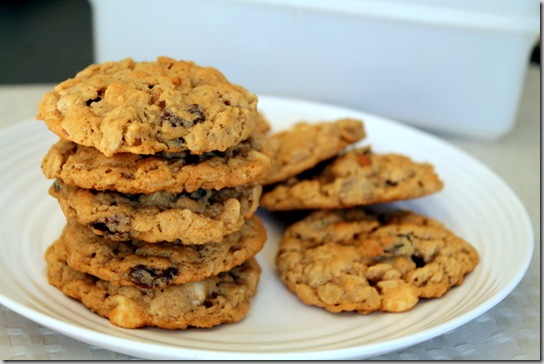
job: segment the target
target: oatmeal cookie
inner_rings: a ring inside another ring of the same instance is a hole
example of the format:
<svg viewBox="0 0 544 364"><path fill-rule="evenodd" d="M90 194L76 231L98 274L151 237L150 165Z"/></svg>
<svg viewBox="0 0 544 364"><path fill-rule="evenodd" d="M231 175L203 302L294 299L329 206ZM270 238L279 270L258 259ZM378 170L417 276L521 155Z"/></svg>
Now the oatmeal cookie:
<svg viewBox="0 0 544 364"><path fill-rule="evenodd" d="M135 328L153 326L168 329L186 329L190 327L208 328L222 324L233 323L242 320L250 309L251 300L256 293L261 271L260 267L255 259L251 259L227 272L212 276L200 281L171 286L160 289L144 289L128 286L118 286L90 275L73 270L58 251L56 245L51 245L46 252L47 274L49 283L61 290L64 294L77 300L92 311L110 320L112 324L126 328Z"/></svg>
<svg viewBox="0 0 544 364"><path fill-rule="evenodd" d="M265 115L261 112L259 112L258 115L258 119L257 132L259 132L266 135L267 134L271 131L271 126L270 122Z"/></svg>
<svg viewBox="0 0 544 364"><path fill-rule="evenodd" d="M258 217L254 216L246 222L240 230L224 237L222 241L199 245L185 245L173 242L148 243L135 239L122 242L112 241L95 235L84 226L72 220L68 220L60 237L55 242L57 253L65 259L69 267L121 286L135 286L141 288L158 288L200 280L227 271L253 257L262 249L266 240L266 232L264 226Z"/></svg>
<svg viewBox="0 0 544 364"><path fill-rule="evenodd" d="M83 146L61 139L53 145L43 159L41 169L48 179L59 179L65 183L86 189L109 190L132 194L148 194L160 191L175 192L194 192L200 189L218 189L238 186L258 181L264 178L270 170L275 151L263 134L255 134L243 142L222 152L209 152L197 156L186 152L174 153L158 153L151 155L141 155L129 153L120 153L108 158L95 148Z"/></svg>
<svg viewBox="0 0 544 364"><path fill-rule="evenodd" d="M62 138L86 146L94 147L107 156L124 152L139 154L153 154L159 152L174 152L189 151L193 154L225 150L248 138L258 126L257 97L240 86L230 83L220 71L210 67L201 67L190 61L180 61L160 56L155 62L136 62L129 58L116 62L90 65L75 76L55 86L53 90L45 94L39 105L37 119L44 121L50 130Z"/></svg>
<svg viewBox="0 0 544 364"><path fill-rule="evenodd" d="M270 190L265 189L260 202L263 207L269 210L324 209L344 208L410 199L422 197L441 190L443 185L432 165L428 163L418 163L403 155L395 154L374 154L369 147L362 147L348 151L342 155L323 162L317 166L283 182L273 186Z"/></svg>
<svg viewBox="0 0 544 364"><path fill-rule="evenodd" d="M276 262L280 276L290 291L294 292L304 304L322 307L331 312L354 311L360 314L367 314L374 311L399 312L410 310L417 304L420 298L437 298L442 296L452 287L462 284L465 276L472 271L479 261L479 256L474 247L450 231L441 223L433 219L408 211L373 212L358 208L338 210L318 210L288 228L280 242Z"/></svg>
<svg viewBox="0 0 544 364"><path fill-rule="evenodd" d="M273 169L262 184L271 184L285 180L315 166L320 162L336 155L349 145L365 138L365 132L363 122L355 119L345 118L332 121L326 121L315 123L299 122L289 129L275 133L270 136L272 143L276 144L277 152Z"/></svg>
<svg viewBox="0 0 544 364"><path fill-rule="evenodd" d="M200 189L192 193L174 193L161 191L150 194L125 194L114 191L100 191L67 185L57 179L49 190L50 195L57 199L67 219L73 219L91 229L95 234L111 240L122 240L138 239L148 242L173 241L178 240L185 244L201 244L220 241L224 236L240 229L245 221L255 213L258 207L262 186L256 183L215 190Z"/></svg>

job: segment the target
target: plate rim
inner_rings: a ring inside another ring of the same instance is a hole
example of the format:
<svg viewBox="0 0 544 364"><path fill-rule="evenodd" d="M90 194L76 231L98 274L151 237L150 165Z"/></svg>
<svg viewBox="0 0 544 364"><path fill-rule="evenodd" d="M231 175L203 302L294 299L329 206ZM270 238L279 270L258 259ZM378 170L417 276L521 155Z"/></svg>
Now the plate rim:
<svg viewBox="0 0 544 364"><path fill-rule="evenodd" d="M512 280L509 287L500 291L501 295L494 295L492 300L488 300L456 319L452 326L451 320L423 331L427 335L422 335L415 341L410 342L403 346L398 342L405 339L402 337L377 343L344 348L321 351L301 351L281 353L249 352L229 352L181 347L175 347L159 343L138 343L143 348L150 348L143 351L125 350L125 347L118 348L120 344L129 346L134 344L134 339L116 337L77 325L78 332L74 334L72 324L36 311L4 294L0 290L0 303L21 315L44 326L81 341L103 347L129 355L145 357L149 349L160 347L173 350L172 354L179 352L196 353L200 356L218 359L232 355L232 358L257 359L263 355L274 358L285 359L299 356L304 358L313 353L321 358L333 353L332 359L338 354L343 358L351 358L363 356L374 356L397 350L423 342L460 326L483 314L500 302L514 290L525 275L529 267L534 250L534 234L530 218L526 209L512 188L489 167L466 152L432 134L394 120L370 113L341 106L315 101L277 96L259 95L259 104L276 103L288 103L306 107L323 107L340 112L361 115L386 123L402 130L408 130L420 137L448 148L450 152L458 154L474 163L500 184L500 188L507 192L511 200L515 202L517 211L523 214L519 220L524 222L524 229L530 242L527 246L529 252L526 254L522 268L516 278ZM34 119L29 118L4 128L0 129L0 138L19 129L26 129L33 123L41 124ZM362 354L356 350L368 346L376 347L372 352ZM379 347L392 345L393 349ZM445 326L449 327L446 331L442 330Z"/></svg>

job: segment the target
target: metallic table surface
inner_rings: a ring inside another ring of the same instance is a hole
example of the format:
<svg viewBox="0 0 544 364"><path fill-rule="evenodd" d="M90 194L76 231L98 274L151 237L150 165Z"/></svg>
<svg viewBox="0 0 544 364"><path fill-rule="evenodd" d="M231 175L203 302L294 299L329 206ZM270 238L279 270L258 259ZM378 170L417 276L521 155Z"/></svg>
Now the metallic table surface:
<svg viewBox="0 0 544 364"><path fill-rule="evenodd" d="M540 144L541 140L540 119L540 67L532 64L526 74L524 87L514 128L509 134L497 141L485 142L439 135L442 139L468 153L491 168L514 190L529 213L533 225L535 240L535 250L527 274L511 294L489 311L456 329L432 339L413 346L369 359L382 360L540 360L540 306ZM131 360L136 358L83 343L37 324L0 305L0 359L27 360ZM40 97L53 85L0 85L0 130L17 122L34 117Z"/></svg>

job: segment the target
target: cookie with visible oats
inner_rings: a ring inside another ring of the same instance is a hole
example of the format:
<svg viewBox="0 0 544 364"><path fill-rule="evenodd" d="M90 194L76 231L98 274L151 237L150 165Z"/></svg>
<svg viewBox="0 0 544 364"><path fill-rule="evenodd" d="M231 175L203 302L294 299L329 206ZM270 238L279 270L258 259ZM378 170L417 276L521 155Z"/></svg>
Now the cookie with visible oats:
<svg viewBox="0 0 544 364"><path fill-rule="evenodd" d="M186 329L190 327L208 328L222 324L233 323L242 320L250 309L251 300L256 293L261 271L260 267L255 259L251 259L230 270L200 281L171 286L160 289L144 289L128 286L119 286L84 273L74 270L67 265L65 260L58 251L56 245L51 245L46 252L47 272L48 282L59 289L66 295L79 301L90 310L107 319L114 325L126 328L135 328L153 326L168 329Z"/></svg>
<svg viewBox="0 0 544 364"><path fill-rule="evenodd" d="M420 298L440 298L452 287L462 284L465 276L472 271L479 261L479 256L474 247L453 233L438 221L409 211L371 212L358 207L352 209L316 211L287 228L279 244L279 249L275 260L281 279L304 304L322 307L331 312L354 311L360 314L367 314L375 311L400 312L409 310L417 304Z"/></svg>
<svg viewBox="0 0 544 364"><path fill-rule="evenodd" d="M381 154L373 153L369 147L361 147L349 151L337 157L324 161L315 167L285 181L273 186L270 190L265 190L261 198L261 206L269 210L326 209L344 208L418 198L440 191L444 187L432 164L426 163L418 163L406 156L398 154Z"/></svg>
<svg viewBox="0 0 544 364"><path fill-rule="evenodd" d="M277 152L274 165L263 184L273 184L287 179L315 166L320 162L336 155L349 145L365 138L365 133L363 121L354 119L344 118L333 121L326 121L314 123L300 122L286 130L275 133L270 136L271 142L276 145Z"/></svg>
<svg viewBox="0 0 544 364"><path fill-rule="evenodd" d="M128 153L120 153L108 158L93 147L87 147L61 139L51 147L43 159L41 169L48 179L59 179L66 184L77 186L84 189L109 190L132 194L148 194L160 191L175 192L194 192L200 189L219 189L227 187L234 187L259 181L267 175L272 165L272 161L275 151L263 134L256 133L244 141L222 152L211 152L195 155L186 152L174 153L158 153L151 155L143 155Z"/></svg>
<svg viewBox="0 0 544 364"><path fill-rule="evenodd" d="M193 62L159 57L154 62L136 62L129 58L116 62L108 62L90 65L73 77L55 86L53 90L45 94L39 105L37 119L44 121L48 128L61 138L86 146L94 147L107 156L124 152L139 154L153 154L159 152L174 152L189 151L193 154L225 150L248 138L258 128L257 96L242 87L229 82L223 74L214 68L199 66Z"/></svg>
<svg viewBox="0 0 544 364"><path fill-rule="evenodd" d="M224 236L240 229L246 220L252 216L257 210L262 189L261 185L255 183L216 190L208 190L200 189L192 193L174 193L161 191L150 194L125 194L114 191L100 191L67 185L58 180L49 188L49 193L58 200L62 210L68 219L73 219L91 229L95 234L111 240L122 240L138 239L148 242L173 241L177 240L184 244L201 244L220 241Z"/></svg>
<svg viewBox="0 0 544 364"><path fill-rule="evenodd" d="M266 232L264 226L258 217L254 216L245 223L240 230L224 237L221 241L198 245L185 245L174 242L147 243L137 239L121 242L114 241L97 236L84 226L69 219L60 236L54 244L56 252L64 258L70 268L92 275L116 285L144 288L162 288L173 285L196 281L227 271L253 257L262 249L266 240Z"/></svg>

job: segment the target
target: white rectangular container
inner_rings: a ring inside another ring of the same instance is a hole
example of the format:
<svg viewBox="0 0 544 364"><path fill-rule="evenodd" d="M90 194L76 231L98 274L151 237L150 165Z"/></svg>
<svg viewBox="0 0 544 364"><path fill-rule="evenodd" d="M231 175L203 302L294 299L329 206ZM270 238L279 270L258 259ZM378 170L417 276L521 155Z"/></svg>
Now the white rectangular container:
<svg viewBox="0 0 544 364"><path fill-rule="evenodd" d="M529 0L92 0L96 63L130 57L136 60L153 60L159 55L194 61L199 64L219 68L232 82L240 84L255 93L277 95L327 102L371 112L437 132L493 140L505 134L513 127L523 81L530 54L540 32L539 1Z"/></svg>

